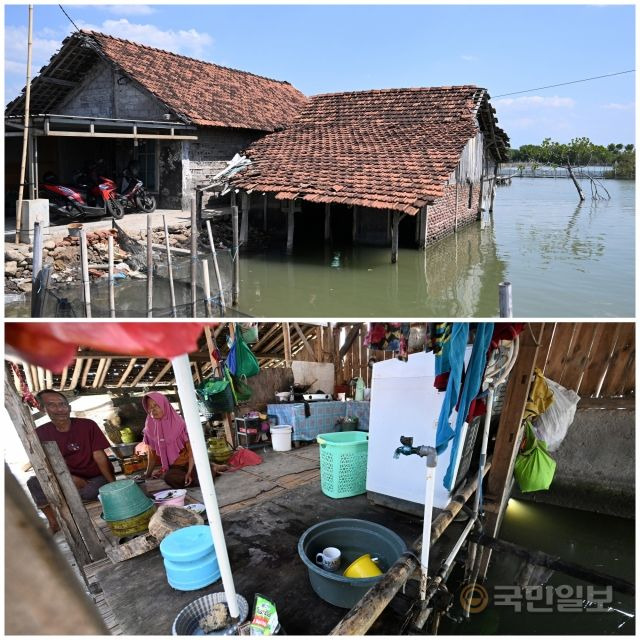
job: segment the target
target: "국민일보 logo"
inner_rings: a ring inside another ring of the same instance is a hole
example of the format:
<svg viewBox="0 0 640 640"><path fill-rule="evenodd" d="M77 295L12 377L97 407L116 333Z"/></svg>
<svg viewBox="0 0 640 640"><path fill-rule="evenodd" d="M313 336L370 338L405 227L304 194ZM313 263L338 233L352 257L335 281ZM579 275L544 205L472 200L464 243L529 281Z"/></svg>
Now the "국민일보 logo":
<svg viewBox="0 0 640 640"><path fill-rule="evenodd" d="M468 584L462 588L459 599L464 610L474 614L482 612L489 605L489 595L487 591L482 585L476 584Z"/></svg>

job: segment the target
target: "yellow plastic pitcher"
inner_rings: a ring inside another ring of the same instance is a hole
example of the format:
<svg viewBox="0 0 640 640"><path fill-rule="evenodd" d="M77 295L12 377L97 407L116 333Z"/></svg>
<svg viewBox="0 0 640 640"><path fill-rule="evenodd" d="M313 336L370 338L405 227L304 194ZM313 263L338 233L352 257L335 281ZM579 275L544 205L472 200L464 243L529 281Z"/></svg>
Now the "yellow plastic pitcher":
<svg viewBox="0 0 640 640"><path fill-rule="evenodd" d="M347 567L343 574L344 577L355 578L369 578L377 576L383 573L378 566L372 559L370 554L366 553L358 558Z"/></svg>

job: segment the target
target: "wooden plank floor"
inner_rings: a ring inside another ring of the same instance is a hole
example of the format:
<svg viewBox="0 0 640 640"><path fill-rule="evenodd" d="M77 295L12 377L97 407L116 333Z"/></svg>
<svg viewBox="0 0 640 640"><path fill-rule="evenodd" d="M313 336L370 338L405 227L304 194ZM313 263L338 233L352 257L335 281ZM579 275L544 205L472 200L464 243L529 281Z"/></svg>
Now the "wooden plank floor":
<svg viewBox="0 0 640 640"><path fill-rule="evenodd" d="M264 459L262 464L224 473L215 480L216 491L222 516L248 507L266 502L292 489L311 483L319 483L320 470L319 465L318 445L314 444L287 452L273 452L269 447L256 452ZM117 621L117 614L112 611L96 578L98 571L112 564L109 557L83 567L86 589L94 601L111 635L124 635ZM102 509L99 500L85 505L94 524L111 544L117 545L118 541L111 532L108 525L101 517ZM145 483L144 488L149 495L169 488L162 479L152 479ZM202 502L202 495L199 488L188 488L186 503ZM74 561L64 537L58 534L58 543L61 550L73 567ZM75 566L77 574L81 577L80 570Z"/></svg>

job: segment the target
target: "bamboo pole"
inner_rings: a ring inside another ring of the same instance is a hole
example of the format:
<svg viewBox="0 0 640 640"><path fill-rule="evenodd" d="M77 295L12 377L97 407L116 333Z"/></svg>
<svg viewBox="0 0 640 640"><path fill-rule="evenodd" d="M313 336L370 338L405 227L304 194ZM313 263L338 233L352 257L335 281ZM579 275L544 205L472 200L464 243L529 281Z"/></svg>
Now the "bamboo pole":
<svg viewBox="0 0 640 640"><path fill-rule="evenodd" d="M221 316L224 316L226 306L225 302L223 285L219 267L213 234L210 220L207 220L206 222L210 246L212 251L213 261L216 279L220 297Z"/></svg>
<svg viewBox="0 0 640 640"><path fill-rule="evenodd" d="M147 317L151 318L153 315L153 252L152 221L151 214L147 214Z"/></svg>
<svg viewBox="0 0 640 640"><path fill-rule="evenodd" d="M178 392L182 406L182 414L186 423L207 516L219 566L230 617L236 620L239 616L239 610L234 582L228 555L216 493L203 432L200 422L200 418L196 402L196 396L192 378L188 355L184 354L171 359L175 375Z"/></svg>
<svg viewBox="0 0 640 640"><path fill-rule="evenodd" d="M108 238L108 276L109 298L109 310L111 319L116 317L115 308L114 276L114 238L110 235Z"/></svg>
<svg viewBox="0 0 640 640"><path fill-rule="evenodd" d="M197 252L196 211L196 201L195 196L192 196L191 201L191 291L192 317L197 317Z"/></svg>
<svg viewBox="0 0 640 640"><path fill-rule="evenodd" d="M91 298L88 265L88 253L87 244L86 231L84 228L80 230L80 253L82 276L82 281L85 310L85 317L90 318L92 317L91 310Z"/></svg>
<svg viewBox="0 0 640 640"><path fill-rule="evenodd" d="M512 292L512 287L511 283L506 281L499 283L499 313L501 318L509 318L513 317Z"/></svg>
<svg viewBox="0 0 640 640"><path fill-rule="evenodd" d="M22 213L25 173L26 165L28 140L30 133L30 119L29 115L30 107L31 77L32 45L33 19L33 5L28 5L28 30L27 63L26 85L25 98L25 108L23 138L23 144L20 173L18 200L16 214L16 235L15 240L17 244L21 242L20 234L22 222Z"/></svg>
<svg viewBox="0 0 640 640"><path fill-rule="evenodd" d="M234 205L232 208L232 221L233 243L233 279L232 302L232 306L236 306L238 302L240 281L239 258L239 243L238 220L238 208Z"/></svg>
<svg viewBox="0 0 640 640"><path fill-rule="evenodd" d="M168 275L170 288L170 292L172 315L175 319L177 316L176 304L174 283L173 278L171 250L169 240L168 226L166 219L166 215L163 214L163 221L166 249L167 255Z"/></svg>
<svg viewBox="0 0 640 640"><path fill-rule="evenodd" d="M207 317L212 317L211 293L209 277L208 263L205 257L202 261L204 296L205 310Z"/></svg>

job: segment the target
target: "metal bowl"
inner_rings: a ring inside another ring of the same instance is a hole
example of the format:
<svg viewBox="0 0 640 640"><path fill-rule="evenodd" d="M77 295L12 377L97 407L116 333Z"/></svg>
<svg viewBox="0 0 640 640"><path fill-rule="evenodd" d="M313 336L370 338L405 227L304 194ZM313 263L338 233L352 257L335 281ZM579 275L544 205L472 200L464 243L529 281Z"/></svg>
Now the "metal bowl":
<svg viewBox="0 0 640 640"><path fill-rule="evenodd" d="M124 444L112 444L110 448L117 457L122 460L123 459L134 455L134 451L139 442Z"/></svg>

